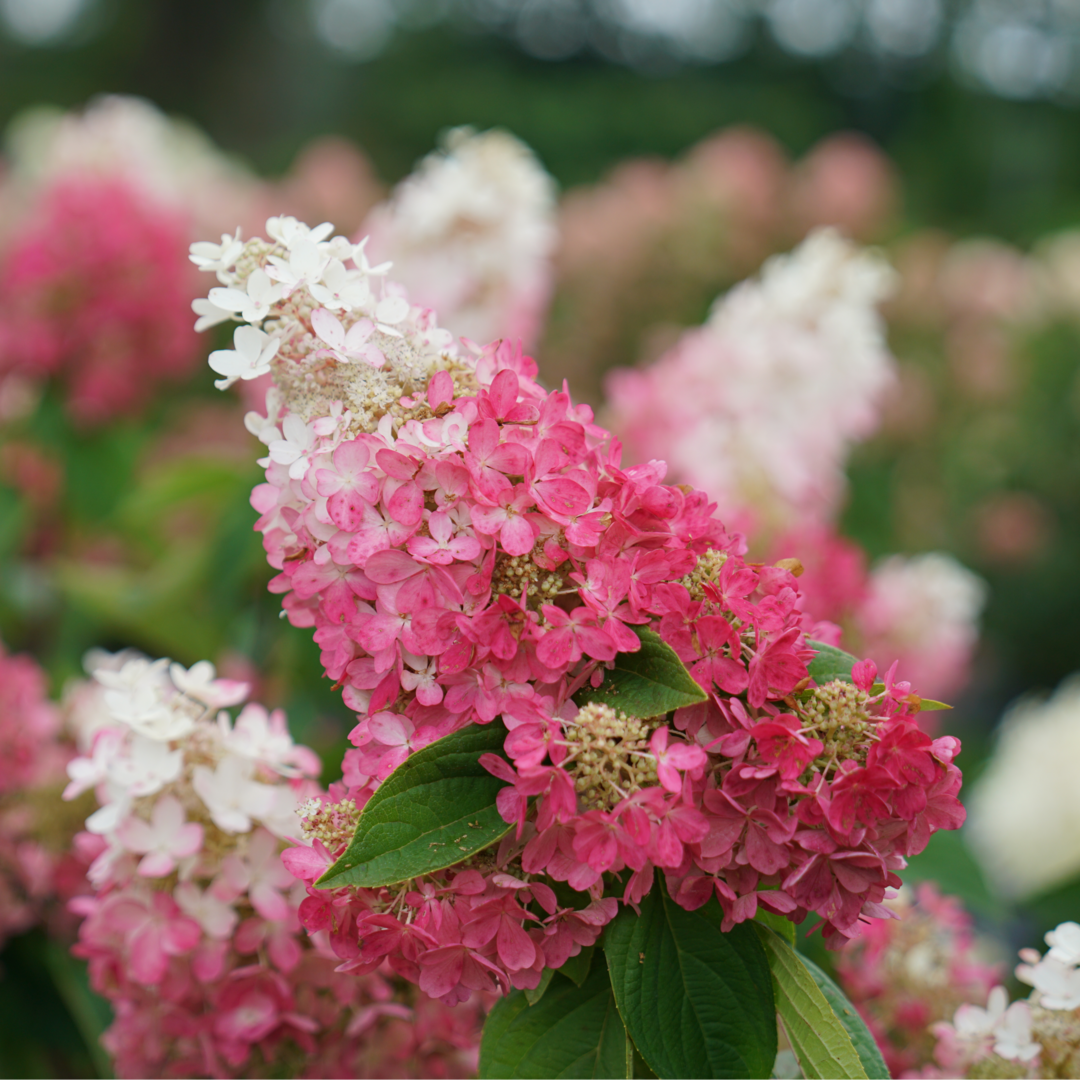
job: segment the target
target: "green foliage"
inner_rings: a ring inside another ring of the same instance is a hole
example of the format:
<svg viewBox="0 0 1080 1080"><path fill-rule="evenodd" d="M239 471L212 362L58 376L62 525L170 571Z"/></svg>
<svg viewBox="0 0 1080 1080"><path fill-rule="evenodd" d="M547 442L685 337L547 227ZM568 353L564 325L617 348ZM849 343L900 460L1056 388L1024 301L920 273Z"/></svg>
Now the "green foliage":
<svg viewBox="0 0 1080 1080"><path fill-rule="evenodd" d="M796 926L792 921L781 915L774 914L759 905L754 921L770 929L794 949L796 937Z"/></svg>
<svg viewBox="0 0 1080 1080"><path fill-rule="evenodd" d="M827 1001L845 1029L861 1061L864 1070L870 1080L888 1080L890 1074L876 1042L856 1009L833 980L816 964L808 958L800 957Z"/></svg>
<svg viewBox="0 0 1080 1080"><path fill-rule="evenodd" d="M805 1077L809 1080L832 1078L839 1080L867 1080L867 1074L846 1030L804 962L792 948L769 929L761 926L755 928L768 958L777 1010L787 1036Z"/></svg>
<svg viewBox="0 0 1080 1080"><path fill-rule="evenodd" d="M562 966L559 971L579 986L583 985L590 973L593 961L593 957L596 950L594 945L582 949L576 956L569 958Z"/></svg>
<svg viewBox="0 0 1080 1080"><path fill-rule="evenodd" d="M334 888L346 885L373 887L393 884L456 864L497 841L510 830L496 808L496 795L506 784L479 765L479 758L486 753L501 754L507 731L500 719L486 725L473 725L440 739L408 757L378 789L362 811L350 846L316 883L319 887Z"/></svg>
<svg viewBox="0 0 1080 1080"><path fill-rule="evenodd" d="M642 643L640 651L619 653L615 659L613 668L604 672L604 680L598 689L587 685L574 696L580 706L590 702L597 702L642 719L663 715L676 709L705 701L708 697L703 689L695 682L678 656L654 631L643 627L632 627Z"/></svg>
<svg viewBox="0 0 1080 1080"><path fill-rule="evenodd" d="M837 680L852 681L852 669L858 658L836 647L807 638L806 646L815 650L816 656L808 666L810 676L820 685Z"/></svg>
<svg viewBox="0 0 1080 1080"><path fill-rule="evenodd" d="M606 967L596 963L581 987L558 972L553 975L548 990L536 1004L530 1005L524 991L515 990L498 1002L487 1018L480 1049L479 1077L484 1078L626 1078L632 1076L632 1048L618 1013Z"/></svg>
<svg viewBox="0 0 1080 1080"><path fill-rule="evenodd" d="M715 899L692 913L675 904L659 881L640 906L640 916L625 906L605 930L604 947L618 1008L631 1038L650 1068L660 1077L769 1077L777 1050L775 1008L767 957L752 927L740 924L727 933L721 932L722 912Z"/></svg>

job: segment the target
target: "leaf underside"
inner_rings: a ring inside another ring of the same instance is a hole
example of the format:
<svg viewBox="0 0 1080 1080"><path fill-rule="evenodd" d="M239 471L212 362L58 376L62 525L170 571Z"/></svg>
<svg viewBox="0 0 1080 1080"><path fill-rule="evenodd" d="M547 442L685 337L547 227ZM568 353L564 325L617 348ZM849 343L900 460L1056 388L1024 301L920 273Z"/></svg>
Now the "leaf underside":
<svg viewBox="0 0 1080 1080"><path fill-rule="evenodd" d="M756 926L756 931L768 957L777 1009L793 1051L807 1080L866 1080L867 1073L847 1031L800 956L774 933L763 926Z"/></svg>

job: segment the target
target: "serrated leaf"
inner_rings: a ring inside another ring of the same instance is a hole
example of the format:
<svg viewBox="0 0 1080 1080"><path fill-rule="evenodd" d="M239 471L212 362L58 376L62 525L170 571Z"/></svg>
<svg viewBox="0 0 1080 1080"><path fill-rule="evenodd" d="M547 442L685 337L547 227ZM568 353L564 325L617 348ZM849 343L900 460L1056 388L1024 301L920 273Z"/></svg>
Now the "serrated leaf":
<svg viewBox="0 0 1080 1080"><path fill-rule="evenodd" d="M852 682L852 668L859 658L833 646L807 638L806 645L816 651L816 655L808 666L809 674L819 686L837 679Z"/></svg>
<svg viewBox="0 0 1080 1080"><path fill-rule="evenodd" d="M755 929L767 955L771 973L776 1006L789 1041L807 1080L867 1080L867 1073L849 1035L802 958L773 932L759 924Z"/></svg>
<svg viewBox="0 0 1080 1080"><path fill-rule="evenodd" d="M628 1065L632 1052L628 1047L629 1041L616 1008L606 968L596 963L581 988L556 971L543 998L530 1008L522 991L513 991L494 1006L485 1023L480 1047L479 1078L626 1078L631 1074Z"/></svg>
<svg viewBox="0 0 1080 1080"><path fill-rule="evenodd" d="M888 1080L890 1073L878 1046L870 1031L854 1006L838 986L820 967L807 957L800 957L850 1037L869 1080Z"/></svg>
<svg viewBox="0 0 1080 1080"><path fill-rule="evenodd" d="M715 899L692 913L676 905L660 883L640 904L640 916L626 906L605 929L604 950L619 1011L636 1048L657 1077L769 1077L776 1054L777 1036L771 979L765 953L753 929L743 924L724 934L721 929L723 915Z"/></svg>
<svg viewBox="0 0 1080 1080"><path fill-rule="evenodd" d="M486 725L474 724L437 741L411 755L380 786L362 811L350 846L316 883L317 887L332 888L348 885L370 888L394 884L453 865L498 841L513 827L504 822L496 807L496 796L506 784L479 765L479 758L486 753L501 753L507 732L500 719Z"/></svg>
<svg viewBox="0 0 1080 1080"><path fill-rule="evenodd" d="M651 629L634 625L633 629L641 641L641 650L616 654L613 668L604 671L604 680L597 689L587 685L574 696L579 705L597 702L642 719L663 715L676 709L699 703L707 699L707 694L694 680L676 653Z"/></svg>
<svg viewBox="0 0 1080 1080"><path fill-rule="evenodd" d="M558 970L577 985L582 986L590 973L595 946L590 946L583 949L575 956L569 958Z"/></svg>

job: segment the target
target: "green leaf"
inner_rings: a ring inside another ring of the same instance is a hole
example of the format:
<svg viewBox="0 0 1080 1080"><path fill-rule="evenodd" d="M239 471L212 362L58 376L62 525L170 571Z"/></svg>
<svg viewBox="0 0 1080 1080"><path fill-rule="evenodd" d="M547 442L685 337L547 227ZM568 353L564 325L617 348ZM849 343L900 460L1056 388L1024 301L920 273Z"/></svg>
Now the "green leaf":
<svg viewBox="0 0 1080 1080"><path fill-rule="evenodd" d="M836 1080L867 1080L867 1073L848 1033L800 956L774 933L763 926L756 926L756 931L768 957L777 1009L789 1041L807 1080L827 1077Z"/></svg>
<svg viewBox="0 0 1080 1080"><path fill-rule="evenodd" d="M114 1018L109 1003L91 990L85 964L77 960L65 949L54 941L48 940L45 947L45 961L55 985L84 1041L99 1077L109 1077L113 1075L111 1058L101 1043L101 1037Z"/></svg>
<svg viewBox="0 0 1080 1080"><path fill-rule="evenodd" d="M628 1075L636 1080L658 1080L655 1073L648 1065L628 1036L628 1042L631 1049L631 1067Z"/></svg>
<svg viewBox="0 0 1080 1080"><path fill-rule="evenodd" d="M636 652L618 653L614 661L614 669L604 670L604 681L598 689L587 685L574 696L579 705L597 702L642 719L663 715L676 709L705 701L708 695L693 679L676 653L653 630L635 625L633 629L641 641L641 649Z"/></svg>
<svg viewBox="0 0 1080 1080"><path fill-rule="evenodd" d="M794 949L796 936L794 922L781 915L775 914L759 906L754 917L755 921L769 928L776 933Z"/></svg>
<svg viewBox="0 0 1080 1080"><path fill-rule="evenodd" d="M930 711L951 710L954 706L932 699L919 697L920 711ZM881 682L875 682L870 690L873 695L877 695L886 691L886 684Z"/></svg>
<svg viewBox="0 0 1080 1080"><path fill-rule="evenodd" d="M590 973L595 946L590 946L583 949L575 956L569 958L558 970L572 981L579 986L583 985Z"/></svg>
<svg viewBox="0 0 1080 1080"><path fill-rule="evenodd" d="M806 645L816 651L816 655L809 665L809 674L819 686L837 680L852 681L852 666L858 662L858 658L838 648L807 638Z"/></svg>
<svg viewBox="0 0 1080 1080"><path fill-rule="evenodd" d="M890 1073L876 1042L862 1018L843 992L829 976L816 964L808 958L801 956L802 960L847 1032L861 1061L869 1080L888 1080Z"/></svg>
<svg viewBox="0 0 1080 1080"><path fill-rule="evenodd" d="M631 1047L618 1013L605 966L596 964L581 988L556 971L541 1001L529 1008L524 992L515 990L495 1004L485 1023L480 1049L479 1078L627 1078L630 1074Z"/></svg>
<svg viewBox="0 0 1080 1080"><path fill-rule="evenodd" d="M640 916L626 906L605 929L604 947L618 1008L632 1040L647 1064L660 1077L770 1077L777 1050L775 1008L767 958L754 930L743 924L724 934L721 929L723 914L715 899L692 913L676 905L660 883L640 904Z"/></svg>
<svg viewBox="0 0 1080 1080"><path fill-rule="evenodd" d="M545 995L556 969L546 968L542 972L540 981L536 988L525 988L523 992L529 1005L533 1006Z"/></svg>
<svg viewBox="0 0 1080 1080"><path fill-rule="evenodd" d="M498 793L506 784L479 765L479 758L486 753L501 753L507 732L500 719L486 725L471 725L437 741L411 755L381 785L364 808L349 847L316 883L318 887L333 888L348 885L369 888L394 884L453 865L498 841L512 826L504 822L495 805Z"/></svg>

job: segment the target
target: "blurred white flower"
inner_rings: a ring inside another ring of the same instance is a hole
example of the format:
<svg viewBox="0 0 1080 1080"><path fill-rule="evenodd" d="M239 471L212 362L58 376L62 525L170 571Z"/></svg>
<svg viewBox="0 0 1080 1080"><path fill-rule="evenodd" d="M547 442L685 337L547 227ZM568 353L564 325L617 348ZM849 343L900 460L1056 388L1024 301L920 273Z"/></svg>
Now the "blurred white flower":
<svg viewBox="0 0 1080 1080"><path fill-rule="evenodd" d="M1080 676L1073 676L1061 685L1049 700L1025 699L1012 706L1002 722L994 754L967 799L969 841L983 865L1004 895L1027 897L1065 881L1080 872L1080 786L1077 782L1076 763L1080 758Z"/></svg>
<svg viewBox="0 0 1080 1080"><path fill-rule="evenodd" d="M429 155L397 188L389 201L375 208L360 231L367 234L373 256L393 262L394 279L404 285L412 302L437 311L441 325L482 345L502 337L521 338L527 346L535 340L551 292L551 258L556 240L554 184L530 150L521 142L502 130L478 134L467 128L458 128L447 134L443 150ZM362 244L354 256L358 266L368 266ZM367 269L376 275L389 268L386 264ZM399 322L380 314L380 322Z"/></svg>
<svg viewBox="0 0 1080 1080"><path fill-rule="evenodd" d="M827 520L835 510L846 483L843 472L850 443L868 436L877 424L882 398L894 377L894 362L885 344L884 325L876 308L892 291L896 275L877 253L860 249L829 228L813 232L793 253L768 259L758 279L742 283L717 301L705 325L685 332L674 347L646 370L615 370L607 383L612 412L608 425L624 440L634 460L664 459L670 465L669 481L687 482L708 492L726 516L749 515L752 526L782 529L797 523Z"/></svg>

